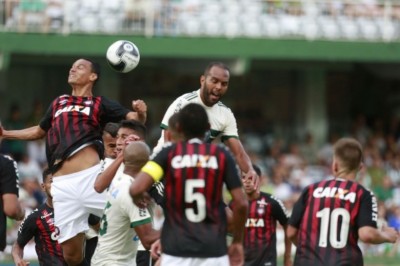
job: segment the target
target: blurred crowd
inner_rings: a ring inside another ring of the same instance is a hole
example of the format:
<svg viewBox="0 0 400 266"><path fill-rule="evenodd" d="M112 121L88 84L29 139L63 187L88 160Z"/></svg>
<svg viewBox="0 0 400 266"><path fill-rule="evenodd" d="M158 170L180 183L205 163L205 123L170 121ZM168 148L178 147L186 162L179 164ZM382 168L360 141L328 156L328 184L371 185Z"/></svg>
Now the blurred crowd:
<svg viewBox="0 0 400 266"><path fill-rule="evenodd" d="M364 167L360 170L358 180L366 187L372 190L378 199L380 226L391 226L400 230L400 121L396 119L385 121L378 119L370 121L362 114L354 118L350 127L346 132L338 133L332 132L325 143L318 145L315 141L312 134L308 133L302 138L295 141L290 141L279 136L265 137L262 132L249 134L242 133L241 137L244 145L254 163L262 169L262 183L261 190L272 194L283 201L289 211L300 194L303 188L312 183L329 177L331 171L330 167L333 149L333 144L339 137L350 136L358 139L364 145ZM18 164L21 190L20 197L24 203L28 213L45 201L45 197L40 188L42 170L46 166L45 149L45 144L43 140L33 141L24 141L4 140L1 145L0 152L13 155ZM10 129L20 129L29 126L37 125L44 112L43 105L39 102L34 102L29 117L23 117L20 106L14 103L10 107L8 117L2 121L5 128ZM383 244L376 246L363 246L369 255L381 255L394 256L400 254L400 248L396 245ZM13 243L17 234L18 223L10 220L9 223L7 240L9 244ZM283 252L283 234L281 230L278 233L279 253ZM238 121L239 127L242 122Z"/></svg>
<svg viewBox="0 0 400 266"><path fill-rule="evenodd" d="M98 32L106 34L121 33L129 33L164 36L191 35L195 36L258 37L290 37L340 39L354 39L391 40L399 38L400 2L389 0L313 0L308 1L292 0L222 0L218 1L204 0L90 0L83 1L73 0L0 0L4 10L0 17L0 24L4 25L3 29L10 31L61 32L65 34L72 32Z"/></svg>

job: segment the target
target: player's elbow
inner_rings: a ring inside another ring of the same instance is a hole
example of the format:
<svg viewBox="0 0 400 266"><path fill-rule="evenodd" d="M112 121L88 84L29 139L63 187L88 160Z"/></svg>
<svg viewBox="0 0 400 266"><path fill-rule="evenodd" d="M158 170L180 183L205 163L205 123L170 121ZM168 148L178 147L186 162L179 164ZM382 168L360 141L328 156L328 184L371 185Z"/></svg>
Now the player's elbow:
<svg viewBox="0 0 400 266"><path fill-rule="evenodd" d="M106 188L102 185L96 180L95 184L94 185L94 190L98 193L102 193Z"/></svg>
<svg viewBox="0 0 400 266"><path fill-rule="evenodd" d="M367 226L363 226L365 227L361 227L358 231L359 239L365 243L370 244L374 244L379 243L384 241L379 241L380 235L377 229L373 227Z"/></svg>

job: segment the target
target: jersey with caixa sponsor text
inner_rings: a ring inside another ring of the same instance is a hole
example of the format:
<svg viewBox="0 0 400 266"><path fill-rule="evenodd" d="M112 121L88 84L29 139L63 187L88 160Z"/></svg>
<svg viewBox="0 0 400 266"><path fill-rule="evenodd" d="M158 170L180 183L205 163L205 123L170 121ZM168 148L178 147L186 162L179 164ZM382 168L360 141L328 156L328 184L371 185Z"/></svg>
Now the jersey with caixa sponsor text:
<svg viewBox="0 0 400 266"><path fill-rule="evenodd" d="M224 146L202 142L200 139L192 139L186 142L178 142L165 147L158 153L141 169L150 175L156 181L160 179L165 181L164 194L165 199L163 205L165 216L161 238L163 252L169 255L181 257L200 257L204 258L219 257L227 254L226 234L227 230L225 207L222 196L224 182L229 190L241 187L241 182L235 162L230 152Z"/></svg>
<svg viewBox="0 0 400 266"><path fill-rule="evenodd" d="M292 215L288 223L298 229L298 244L294 261L294 265L318 265L325 266L348 265L363 265L363 260L361 251L358 245L358 229L364 226L369 226L377 228L378 208L376 199L372 192L366 189L361 185L353 181L338 178L334 179L329 179L310 185L304 190L299 199L294 206Z"/></svg>
<svg viewBox="0 0 400 266"><path fill-rule="evenodd" d="M49 265L60 266L67 265L63 257L61 246L58 242L59 233L58 228L55 227L54 222L54 209L50 207L45 203L44 203L28 215L21 224L18 233L17 243L23 248L34 237L36 252L38 256L39 264L45 266Z"/></svg>
<svg viewBox="0 0 400 266"><path fill-rule="evenodd" d="M129 110L118 103L102 96L92 97L86 97L67 95L62 95L53 101L39 124L42 129L47 132L46 145L46 152L48 163L50 168L59 160L64 160L80 147L86 144L91 143L95 144L99 151L100 158L103 158L103 147L101 135L104 125L109 122L118 122L126 117Z"/></svg>
<svg viewBox="0 0 400 266"><path fill-rule="evenodd" d="M7 226L6 217L3 207L3 199L2 195L7 194L12 194L19 195L19 182L17 164L12 158L6 155L0 154L0 251L4 250L6 246L6 224Z"/></svg>

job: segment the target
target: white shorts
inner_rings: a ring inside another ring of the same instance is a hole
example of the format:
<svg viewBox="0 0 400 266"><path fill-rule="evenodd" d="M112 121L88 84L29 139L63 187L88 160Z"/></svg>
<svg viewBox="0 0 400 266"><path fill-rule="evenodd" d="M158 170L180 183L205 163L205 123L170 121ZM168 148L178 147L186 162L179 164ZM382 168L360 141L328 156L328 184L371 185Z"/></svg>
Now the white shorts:
<svg viewBox="0 0 400 266"><path fill-rule="evenodd" d="M179 257L168 255L163 253L161 257L161 266L177 266L175 265L184 266L229 266L229 259L228 255L220 256L222 257L208 258L201 258L183 257Z"/></svg>
<svg viewBox="0 0 400 266"><path fill-rule="evenodd" d="M67 175L54 177L51 189L51 193L53 198L54 214L54 221L55 225L60 231L60 236L57 242L61 243L75 236L79 233L84 232L89 229L88 220L89 214L93 214L101 217L106 203L106 192L98 193L94 190L94 183L101 169L101 165L99 164L79 172Z"/></svg>

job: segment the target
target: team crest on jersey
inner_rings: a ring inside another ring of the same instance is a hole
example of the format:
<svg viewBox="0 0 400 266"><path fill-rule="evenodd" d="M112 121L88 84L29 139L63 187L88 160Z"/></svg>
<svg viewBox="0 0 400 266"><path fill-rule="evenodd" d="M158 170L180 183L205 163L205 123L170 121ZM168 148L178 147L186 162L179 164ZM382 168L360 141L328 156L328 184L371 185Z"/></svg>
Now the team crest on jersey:
<svg viewBox="0 0 400 266"><path fill-rule="evenodd" d="M62 99L64 100L60 100L59 103L61 105L63 105L67 103L69 101L66 99Z"/></svg>
<svg viewBox="0 0 400 266"><path fill-rule="evenodd" d="M93 104L93 101L91 100L86 100L88 101L84 101L84 104L87 106L89 106Z"/></svg>

